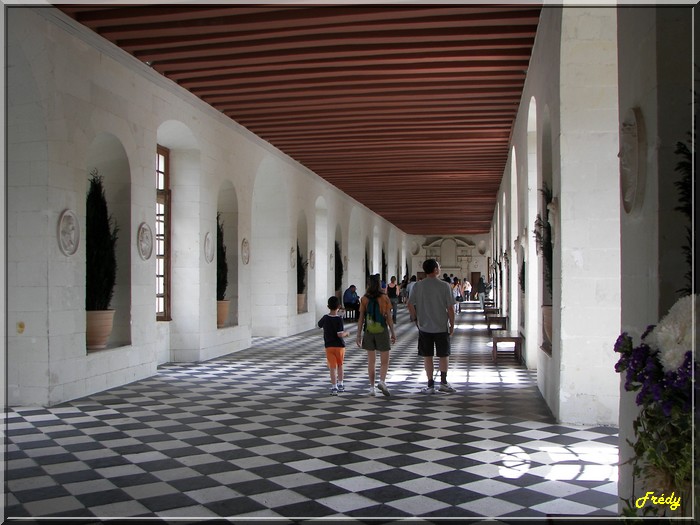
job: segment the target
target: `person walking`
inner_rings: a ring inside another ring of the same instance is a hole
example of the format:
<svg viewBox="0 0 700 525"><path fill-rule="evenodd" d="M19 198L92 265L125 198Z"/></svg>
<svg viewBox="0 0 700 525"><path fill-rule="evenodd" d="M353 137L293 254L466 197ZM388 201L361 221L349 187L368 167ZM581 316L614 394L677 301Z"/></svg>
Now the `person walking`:
<svg viewBox="0 0 700 525"><path fill-rule="evenodd" d="M392 276L390 279L390 282L387 286L387 296L389 297L392 307L392 318L393 324L396 324L397 316L397 311L399 300L399 286L396 281L396 277Z"/></svg>
<svg viewBox="0 0 700 525"><path fill-rule="evenodd" d="M411 291L407 305L411 318L416 324L419 330L418 341L418 355L423 356L425 369L428 380L427 387L423 388L422 392L428 394L435 394L434 367L433 356L437 355L439 359L440 383L436 390L443 392L456 392L447 380L447 375L451 350L450 338L454 332L455 321L454 298L450 285L446 282L440 279L440 264L434 259L429 259L423 262L423 270L426 277L414 285Z"/></svg>
<svg viewBox="0 0 700 525"><path fill-rule="evenodd" d="M454 277L452 285L451 284L452 289L452 293L454 297L455 301L454 309L456 313L461 313L461 303L463 299L462 294L463 292L462 285L458 277Z"/></svg>
<svg viewBox="0 0 700 525"><path fill-rule="evenodd" d="M323 328L324 344L326 352L327 363L330 373L331 391L331 395L335 396L344 391L343 376L343 366L345 350L345 343L344 338L349 336L349 332L345 330L342 318L338 313L340 302L336 296L331 296L328 300L328 305L329 313L323 316L318 322L318 327Z"/></svg>
<svg viewBox="0 0 700 525"><path fill-rule="evenodd" d="M408 303L408 298L410 295L412 289L415 285L417 281L417 279L416 275L412 275L406 288L407 297L405 302Z"/></svg>
<svg viewBox="0 0 700 525"><path fill-rule="evenodd" d="M472 289L472 286L470 282L465 278L464 283L464 291L463 296L466 302L471 300Z"/></svg>
<svg viewBox="0 0 700 525"><path fill-rule="evenodd" d="M408 292L407 294L407 289L409 281L409 279L408 275L405 275L401 283L400 284L400 296L399 294L401 304L405 304L407 300Z"/></svg>
<svg viewBox="0 0 700 525"><path fill-rule="evenodd" d="M385 292L382 291L379 275L372 275L366 292L362 297L360 301L357 336L356 340L357 346L366 350L368 357L368 375L370 386L369 394L375 397L377 387L386 397L391 395L385 383L389 364L389 352L396 339L393 322L390 314L391 304ZM375 384L376 352L380 352L380 381Z"/></svg>
<svg viewBox="0 0 700 525"><path fill-rule="evenodd" d="M486 289L486 284L484 280L483 276L481 276L477 285L477 294L481 309L483 310L485 305Z"/></svg>

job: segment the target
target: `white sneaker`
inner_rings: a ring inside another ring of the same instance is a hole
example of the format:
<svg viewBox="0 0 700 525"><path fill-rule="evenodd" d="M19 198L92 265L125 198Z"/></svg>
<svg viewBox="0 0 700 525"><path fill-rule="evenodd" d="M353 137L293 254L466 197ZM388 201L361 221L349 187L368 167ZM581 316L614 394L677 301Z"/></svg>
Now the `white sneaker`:
<svg viewBox="0 0 700 525"><path fill-rule="evenodd" d="M369 390L369 395L372 396L376 396L376 390L374 386L371 386Z"/></svg>
<svg viewBox="0 0 700 525"><path fill-rule="evenodd" d="M423 387L421 390L422 393L427 394L434 394L435 392L435 391L434 387Z"/></svg>
<svg viewBox="0 0 700 525"><path fill-rule="evenodd" d="M438 390L442 392L443 392L453 393L457 391L448 383L440 383Z"/></svg>
<svg viewBox="0 0 700 525"><path fill-rule="evenodd" d="M384 395L385 396L389 397L391 395L388 389L385 384L385 383L380 381L377 386L378 386L378 388Z"/></svg>

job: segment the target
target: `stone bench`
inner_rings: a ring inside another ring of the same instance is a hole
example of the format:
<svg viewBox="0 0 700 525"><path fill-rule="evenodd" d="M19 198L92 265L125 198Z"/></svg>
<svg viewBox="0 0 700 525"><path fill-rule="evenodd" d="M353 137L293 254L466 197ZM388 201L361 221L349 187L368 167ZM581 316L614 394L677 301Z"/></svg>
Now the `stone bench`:
<svg viewBox="0 0 700 525"><path fill-rule="evenodd" d="M491 333L492 339L492 356L494 363L497 363L497 346L499 342L511 342L515 344L514 349L514 354L518 363L522 363L522 337L518 332L505 330L496 330Z"/></svg>

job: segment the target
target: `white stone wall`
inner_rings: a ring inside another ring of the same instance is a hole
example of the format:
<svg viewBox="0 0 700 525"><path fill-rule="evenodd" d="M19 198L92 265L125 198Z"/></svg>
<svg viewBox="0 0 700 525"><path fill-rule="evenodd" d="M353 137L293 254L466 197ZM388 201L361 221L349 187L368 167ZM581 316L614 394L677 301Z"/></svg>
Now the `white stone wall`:
<svg viewBox="0 0 700 525"><path fill-rule="evenodd" d="M309 312L296 313L296 271L290 265L290 248L296 245L298 216L306 215L306 259L311 249L326 254L320 264L327 268L337 226L343 233L343 252L355 243L364 247L364 239L351 239L350 216L361 236L378 226L380 246L391 237L402 243L405 235L282 153L129 56L51 8L24 8L8 9L8 144L8 323L15 329L8 339L8 404L13 405L52 405L152 375L159 364L171 361L201 361L249 347L252 335L287 335L312 328L320 314L314 296L318 285L314 268L308 274ZM87 354L85 348L85 242L70 258L60 253L55 236L58 216L66 207L77 212L84 240L85 197L94 139L105 135L123 147L130 203L124 203L123 189L109 188L108 200L119 191L120 231L122 277L119 307L126 320L116 347ZM137 226L144 220L154 229L154 157L157 143L171 148L172 174L172 321L155 321L155 260L141 261L135 247ZM236 244L246 237L252 253L249 265L240 262L239 246L227 247L236 260L236 325L216 329L216 268L203 257L205 233L215 234L217 203L224 181L232 184L237 201ZM322 195L328 210L326 239L317 238L315 204ZM362 271L361 257L351 254L351 275Z"/></svg>
<svg viewBox="0 0 700 525"><path fill-rule="evenodd" d="M592 8L565 8L562 25L561 76L560 103L561 129L558 227L555 231L555 240L560 256L555 262L555 290L559 284L560 308L554 308L554 340L559 344L561 377L559 418L566 422L616 424L618 419L618 378L613 369L616 360L611 348L620 332L620 217L618 138L616 10Z"/></svg>
<svg viewBox="0 0 700 525"><path fill-rule="evenodd" d="M689 8L665 9L618 9L618 41L620 61L619 88L620 124L630 108L637 108L641 116L646 145L642 152L643 188L631 213L621 212L621 233L622 255L621 272L622 330L628 332L637 344L648 325L657 323L674 301L674 292L682 286L682 277L686 270L678 247L683 243L681 217L673 208L678 204L673 182L678 176L673 169L677 160L672 153L676 142L685 139L684 135L692 126L690 110L692 91L690 73L692 66L692 50L691 19ZM619 494L621 499L633 497L632 468L624 464L633 454L626 441L634 439L632 423L640 411L634 402L635 394L624 391L624 377L620 377L620 471ZM637 480L635 489L638 496L644 493L645 487Z"/></svg>
<svg viewBox="0 0 700 525"><path fill-rule="evenodd" d="M537 210L532 208L541 196L532 196L542 187L543 171L551 167L552 189L559 206L554 219L553 339L551 355L539 349L542 343L540 313L534 310L532 299L525 304L525 360L529 368L537 368L539 386L554 415L562 422L616 424L618 417L618 378L613 369L614 359L612 347L619 332L619 270L620 266L618 165L616 32L615 11L610 9L565 7L543 9L512 141L519 184L514 188L508 176L513 169L508 165L499 195L499 203L503 192L512 203L512 192L519 193L518 224L503 224L499 249L507 249L517 235L526 235L526 267L529 299L541 295L541 261L533 256L532 229ZM528 181L529 162L537 160L537 188ZM537 147L533 153L532 134L528 145L528 124L536 135ZM510 272L510 290L519 276Z"/></svg>

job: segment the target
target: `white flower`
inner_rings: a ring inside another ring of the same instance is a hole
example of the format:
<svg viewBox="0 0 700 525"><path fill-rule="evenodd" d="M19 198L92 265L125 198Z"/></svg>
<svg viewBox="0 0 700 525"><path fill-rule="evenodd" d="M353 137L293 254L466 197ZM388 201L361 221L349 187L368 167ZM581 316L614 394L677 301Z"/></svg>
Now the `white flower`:
<svg viewBox="0 0 700 525"><path fill-rule="evenodd" d="M698 294L683 297L675 303L666 316L662 319L645 340L651 348L659 350L659 358L665 371L676 371L683 363L686 353L692 349L694 332L697 341L698 335L697 330L696 315L698 300Z"/></svg>

